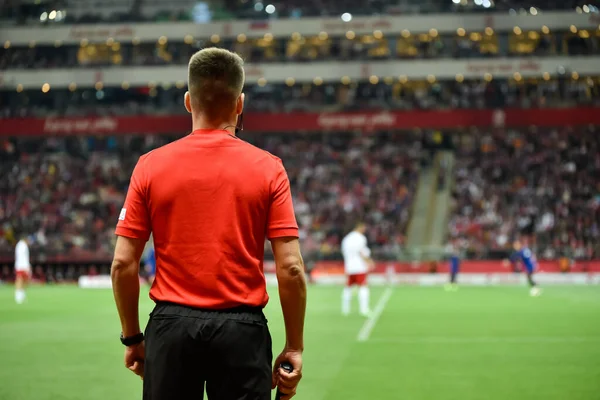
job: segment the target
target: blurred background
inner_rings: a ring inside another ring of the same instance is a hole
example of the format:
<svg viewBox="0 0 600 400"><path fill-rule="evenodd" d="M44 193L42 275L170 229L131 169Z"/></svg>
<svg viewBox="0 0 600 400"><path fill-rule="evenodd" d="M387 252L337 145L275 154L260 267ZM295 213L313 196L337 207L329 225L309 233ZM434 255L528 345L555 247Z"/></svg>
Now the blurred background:
<svg viewBox="0 0 600 400"><path fill-rule="evenodd" d="M158 2L151 0L5 1L1 2L0 59L0 174L0 277L10 280L15 228L35 236L32 252L39 280L73 280L83 273L107 273L114 239L113 230L133 166L141 154L190 132L190 121L183 106L187 60L198 49L217 45L238 52L247 61L247 98L246 129L240 137L283 158L289 172L305 251L315 261L340 259L339 242L357 214L369 223L368 236L378 260L397 261L395 269L407 268L404 262L441 260L447 243L461 248L469 260L505 259L514 239L522 236L551 270L599 267L591 261L600 257L600 162L598 133L600 94L600 16L597 6L578 1L386 0L340 2L329 0L291 1L266 3L256 0ZM332 263L317 263L317 271L325 272Z"/></svg>
<svg viewBox="0 0 600 400"><path fill-rule="evenodd" d="M34 282L42 284L75 283L83 276L87 285L106 286L115 238L114 230L133 167L140 155L189 133L192 122L183 105L189 56L200 49L216 45L239 53L247 63L245 128L240 137L282 158L289 174L304 254L314 283L342 283L340 242L358 216L368 222L367 236L377 264L372 283L438 284L447 282L447 255L460 252L464 284L520 283L519 267L507 262L515 239L523 240L537 256L540 266L539 283L578 285L600 283L600 17L597 1L561 0L197 0L1 0L0 5L0 281L12 282L16 231L29 233ZM316 378L310 398L351 398L355 395L317 394L324 383ZM597 399L598 385L571 398ZM582 354L585 371L598 378L598 369ZM265 269L272 280L273 266L268 249ZM522 390L511 398L539 398ZM598 296L573 301L597 305ZM496 397L474 389L479 399ZM337 292L328 292L337 308ZM587 310L585 321L591 321L594 310ZM578 297L570 291L562 299ZM571 321L572 331L581 327Z"/></svg>

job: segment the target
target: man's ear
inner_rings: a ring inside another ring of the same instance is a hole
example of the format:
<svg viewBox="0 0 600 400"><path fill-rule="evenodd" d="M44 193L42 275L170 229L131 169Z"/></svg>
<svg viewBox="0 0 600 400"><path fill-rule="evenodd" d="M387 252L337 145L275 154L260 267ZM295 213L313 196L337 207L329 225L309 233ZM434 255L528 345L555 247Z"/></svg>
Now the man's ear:
<svg viewBox="0 0 600 400"><path fill-rule="evenodd" d="M236 107L236 114L240 115L243 111L245 95L244 93L240 93L242 94L238 97Z"/></svg>
<svg viewBox="0 0 600 400"><path fill-rule="evenodd" d="M188 112L188 113L192 113L191 100L190 94L187 90L184 96L184 103L185 107Z"/></svg>

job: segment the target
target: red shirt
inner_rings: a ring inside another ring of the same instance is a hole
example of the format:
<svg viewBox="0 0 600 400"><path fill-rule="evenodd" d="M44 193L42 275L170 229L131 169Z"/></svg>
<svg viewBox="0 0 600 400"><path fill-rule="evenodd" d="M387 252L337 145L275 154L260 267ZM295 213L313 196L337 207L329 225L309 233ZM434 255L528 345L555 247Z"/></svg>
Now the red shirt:
<svg viewBox="0 0 600 400"><path fill-rule="evenodd" d="M298 237L298 229L294 213L288 177L280 159L229 134L225 131L198 130L184 138L143 155L139 160L133 172L124 207L121 212L116 230L116 235L147 240L152 231L156 257L156 277L149 296L156 301L166 301L195 307L218 309L241 306L265 306L268 300L263 270L264 240L280 237Z"/></svg>

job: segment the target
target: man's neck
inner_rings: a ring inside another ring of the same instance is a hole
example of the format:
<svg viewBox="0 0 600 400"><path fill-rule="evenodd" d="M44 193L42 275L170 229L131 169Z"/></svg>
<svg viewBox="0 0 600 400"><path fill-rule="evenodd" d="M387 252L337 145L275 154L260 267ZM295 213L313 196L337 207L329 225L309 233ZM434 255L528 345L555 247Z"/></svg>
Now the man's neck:
<svg viewBox="0 0 600 400"><path fill-rule="evenodd" d="M231 134L235 136L236 123L229 121L209 121L201 115L192 116L193 127L193 131L200 130L222 130L227 131Z"/></svg>

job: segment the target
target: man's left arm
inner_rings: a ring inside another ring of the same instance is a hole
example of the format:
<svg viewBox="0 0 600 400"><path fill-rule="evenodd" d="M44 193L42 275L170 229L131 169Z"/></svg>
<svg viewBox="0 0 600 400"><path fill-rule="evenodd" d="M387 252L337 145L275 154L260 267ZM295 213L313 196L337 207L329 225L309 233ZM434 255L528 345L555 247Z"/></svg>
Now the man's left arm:
<svg viewBox="0 0 600 400"><path fill-rule="evenodd" d="M139 322L139 293L140 289L139 276L140 260L146 243L149 238L151 230L150 217L147 204L147 181L144 169L144 156L138 162L133 172L124 206L120 214L116 230L117 238L114 257L111 269L111 276L114 296L120 318L122 329L123 343L127 346L125 352L125 366L136 374L143 378L144 370L144 346L143 337L135 337L141 333Z"/></svg>
<svg viewBox="0 0 600 400"><path fill-rule="evenodd" d="M139 269L141 256L145 246L146 240L126 237L122 236L118 236L116 244L114 257L111 269L111 276L114 296L118 311L121 323L123 336L128 337L134 336L141 332L139 322L139 306L138 308L140 287L139 280Z"/></svg>
<svg viewBox="0 0 600 400"><path fill-rule="evenodd" d="M30 271L32 271L29 246L28 245L25 247L26 251L26 263Z"/></svg>
<svg viewBox="0 0 600 400"><path fill-rule="evenodd" d="M117 239L111 273L114 295L122 326L122 333L124 337L130 337L140 333L138 314L139 290L139 274L140 260L146 243L149 238L151 230L150 218L147 203L147 180L145 170L145 156L142 156L133 170L125 202L120 214L116 229Z"/></svg>
<svg viewBox="0 0 600 400"><path fill-rule="evenodd" d="M367 265L369 269L369 271L371 271L375 268L375 264L373 259L371 257L371 251L369 247L368 246L366 239L365 238L362 249L359 251L360 256Z"/></svg>

